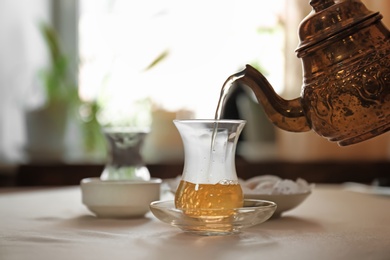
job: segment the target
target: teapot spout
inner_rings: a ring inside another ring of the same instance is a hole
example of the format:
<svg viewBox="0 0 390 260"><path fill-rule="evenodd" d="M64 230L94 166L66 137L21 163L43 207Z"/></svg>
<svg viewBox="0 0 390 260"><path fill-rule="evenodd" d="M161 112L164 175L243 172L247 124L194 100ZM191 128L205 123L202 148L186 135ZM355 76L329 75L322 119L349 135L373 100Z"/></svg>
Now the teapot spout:
<svg viewBox="0 0 390 260"><path fill-rule="evenodd" d="M311 126L306 117L304 111L300 97L292 100L286 100L278 95L265 77L258 71L250 65L246 65L246 68L238 74L244 75L237 79L237 82L241 83L249 87L254 93L259 103L263 106L265 113L271 122L280 129L292 132L305 132L311 130Z"/></svg>

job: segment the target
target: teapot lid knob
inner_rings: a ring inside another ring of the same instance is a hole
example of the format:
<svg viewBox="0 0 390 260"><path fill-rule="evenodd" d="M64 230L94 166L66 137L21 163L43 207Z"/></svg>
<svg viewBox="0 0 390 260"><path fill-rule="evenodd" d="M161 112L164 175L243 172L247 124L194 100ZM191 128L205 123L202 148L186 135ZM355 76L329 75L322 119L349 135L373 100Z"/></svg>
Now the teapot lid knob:
<svg viewBox="0 0 390 260"><path fill-rule="evenodd" d="M310 47L322 41L332 38L346 30L350 30L355 27L357 31L361 28L357 25L362 25L382 19L382 15L377 12L375 13L367 9L365 5L359 0L338 1L330 0L311 0L310 3L313 9L309 15L301 22L298 33L300 42L296 51L299 58L305 55Z"/></svg>

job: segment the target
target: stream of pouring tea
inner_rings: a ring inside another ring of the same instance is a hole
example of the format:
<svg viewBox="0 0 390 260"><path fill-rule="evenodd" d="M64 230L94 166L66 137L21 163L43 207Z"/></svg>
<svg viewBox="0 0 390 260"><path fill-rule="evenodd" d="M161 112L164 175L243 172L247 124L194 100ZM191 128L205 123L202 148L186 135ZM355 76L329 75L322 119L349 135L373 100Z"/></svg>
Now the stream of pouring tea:
<svg viewBox="0 0 390 260"><path fill-rule="evenodd" d="M222 115L222 109L224 108L224 104L228 95L229 92L233 85L235 81L241 78L245 75L244 72L240 72L230 76L224 83L222 87L220 97L217 106L214 119L216 120L220 120ZM215 142L216 134L217 136L218 123L219 122L215 121L212 135L210 155L211 155L214 150Z"/></svg>

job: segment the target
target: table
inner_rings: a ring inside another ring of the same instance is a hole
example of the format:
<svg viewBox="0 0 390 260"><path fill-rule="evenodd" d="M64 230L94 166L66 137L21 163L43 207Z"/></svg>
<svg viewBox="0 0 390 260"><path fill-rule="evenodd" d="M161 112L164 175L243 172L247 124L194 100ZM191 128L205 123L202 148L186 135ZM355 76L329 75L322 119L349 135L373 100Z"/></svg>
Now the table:
<svg viewBox="0 0 390 260"><path fill-rule="evenodd" d="M185 233L158 220L149 212L144 218L132 219L100 219L93 216L81 202L81 192L78 186L26 190L20 189L0 190L0 259L113 259L279 259L327 259L390 259L390 196L381 196L361 193L345 189L343 185L317 185L313 192L303 204L278 219L273 219L234 235L217 237L204 237Z"/></svg>

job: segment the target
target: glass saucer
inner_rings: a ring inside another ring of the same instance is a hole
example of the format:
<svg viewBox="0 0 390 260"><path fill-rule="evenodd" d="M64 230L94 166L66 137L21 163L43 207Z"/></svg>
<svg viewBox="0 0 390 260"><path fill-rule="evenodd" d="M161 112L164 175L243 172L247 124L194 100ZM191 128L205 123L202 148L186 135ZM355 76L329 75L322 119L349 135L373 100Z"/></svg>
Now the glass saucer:
<svg viewBox="0 0 390 260"><path fill-rule="evenodd" d="M219 214L220 209L207 209L207 211L212 213L210 215L192 216L188 215L181 209L175 208L174 200L168 201L156 201L151 203L150 206L151 212L160 220L171 225L179 228L186 232L207 236L218 235L227 235L237 233L241 231L241 229L250 227L264 222L270 218L275 211L277 206L274 202L263 200L245 199L243 208L235 208L228 211L226 215L227 210L223 210L224 214Z"/></svg>

